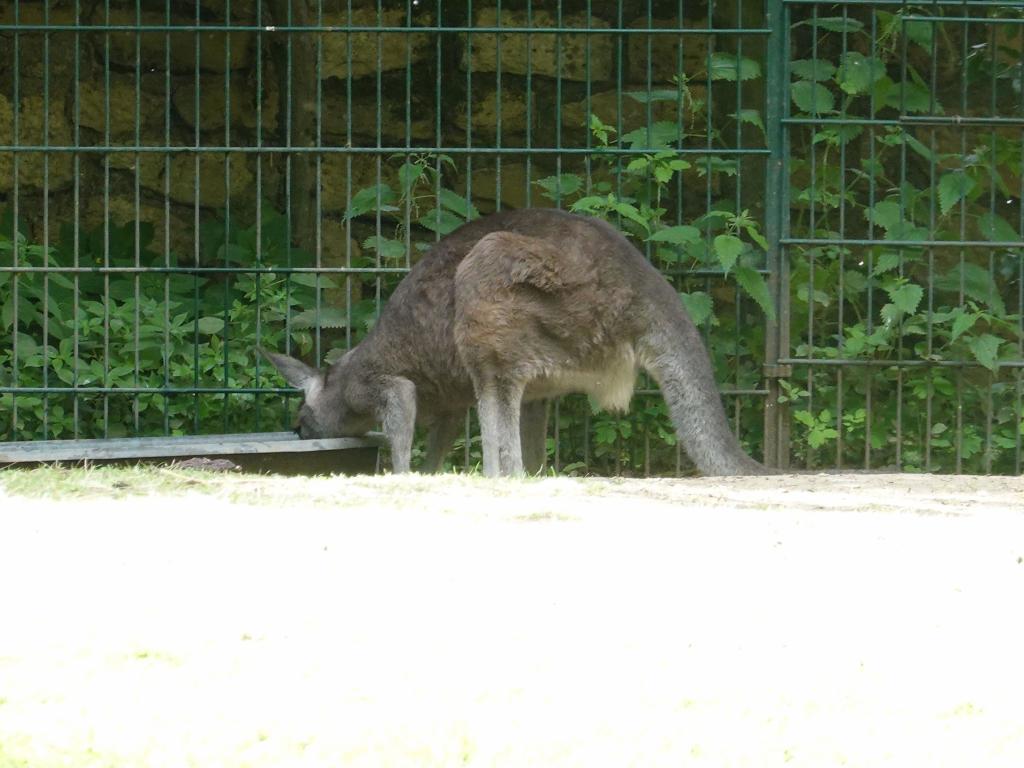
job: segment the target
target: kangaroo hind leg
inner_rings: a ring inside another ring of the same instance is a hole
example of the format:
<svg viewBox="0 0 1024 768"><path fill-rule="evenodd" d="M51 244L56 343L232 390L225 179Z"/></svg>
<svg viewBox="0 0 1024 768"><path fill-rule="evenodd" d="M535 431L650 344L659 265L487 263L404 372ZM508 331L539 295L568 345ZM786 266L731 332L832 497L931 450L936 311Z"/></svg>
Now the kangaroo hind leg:
<svg viewBox="0 0 1024 768"><path fill-rule="evenodd" d="M440 472L444 464L444 460L448 454L455 439L464 425L464 414L452 413L445 413L436 417L428 428L426 442L426 454L423 464L422 471L426 473L435 473Z"/></svg>
<svg viewBox="0 0 1024 768"><path fill-rule="evenodd" d="M520 413L523 385L497 380L489 380L478 387L478 413L482 438L484 473L486 477L509 476L520 476L524 475L520 428Z"/></svg>
<svg viewBox="0 0 1024 768"><path fill-rule="evenodd" d="M547 400L537 400L523 403L521 410L520 425L520 431L524 471L530 475L535 475L543 471L547 455L547 421L548 411Z"/></svg>

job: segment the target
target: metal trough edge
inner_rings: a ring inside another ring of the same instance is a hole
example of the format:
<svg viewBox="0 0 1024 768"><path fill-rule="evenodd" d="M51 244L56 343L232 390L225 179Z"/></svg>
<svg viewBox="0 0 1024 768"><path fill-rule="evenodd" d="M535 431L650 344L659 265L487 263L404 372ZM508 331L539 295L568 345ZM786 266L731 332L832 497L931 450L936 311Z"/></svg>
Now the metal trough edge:
<svg viewBox="0 0 1024 768"><path fill-rule="evenodd" d="M355 449L378 448L383 445L383 434L371 433L361 437L301 440L294 432L270 432L214 435L200 435L173 437L123 438L32 441L0 443L0 465L30 462L37 463L68 461L227 455L301 453Z"/></svg>

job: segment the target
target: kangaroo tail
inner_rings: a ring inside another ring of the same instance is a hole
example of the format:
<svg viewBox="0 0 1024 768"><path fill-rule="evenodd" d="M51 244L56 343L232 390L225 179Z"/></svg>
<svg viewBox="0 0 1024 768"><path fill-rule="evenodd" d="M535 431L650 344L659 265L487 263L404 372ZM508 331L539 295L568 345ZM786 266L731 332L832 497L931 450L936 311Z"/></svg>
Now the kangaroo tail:
<svg viewBox="0 0 1024 768"><path fill-rule="evenodd" d="M639 340L640 358L644 367L657 381L665 398L680 441L690 458L703 475L739 475L772 474L771 470L751 458L744 452L729 425L721 400L708 353L697 329L679 302L674 290L666 284L672 299L651 308L652 317L647 331Z"/></svg>

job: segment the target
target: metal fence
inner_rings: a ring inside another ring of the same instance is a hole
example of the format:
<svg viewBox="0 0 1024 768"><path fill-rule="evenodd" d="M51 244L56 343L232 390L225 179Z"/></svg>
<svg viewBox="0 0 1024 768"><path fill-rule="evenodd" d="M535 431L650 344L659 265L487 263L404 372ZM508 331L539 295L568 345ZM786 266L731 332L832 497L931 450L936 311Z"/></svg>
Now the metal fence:
<svg viewBox="0 0 1024 768"><path fill-rule="evenodd" d="M1021 444L1022 184L1022 4L934 1L817 3L794 0L784 3L786 48L779 56L790 95L780 125L779 147L787 165L779 210L785 221L779 242L778 272L784 303L778 347L769 347L769 359L781 366L780 390L796 404L793 422L780 413L776 436L781 453L790 443L802 462L952 471L1021 472Z"/></svg>
<svg viewBox="0 0 1024 768"><path fill-rule="evenodd" d="M256 343L327 362L361 339L402 274L429 244L469 218L505 207L558 206L608 218L622 228L678 286L688 309L704 330L734 423L745 444L769 463L1018 472L1021 464L1022 267L1022 3L774 0L703 3L652 0L517 2L227 0L223 2L14 2L0 14L0 439L234 432L288 427L296 398L253 353ZM663 474L683 469L658 393L645 381L626 419L592 411L584 397L555 403L548 452L555 469ZM454 463L469 466L479 457L470 417Z"/></svg>

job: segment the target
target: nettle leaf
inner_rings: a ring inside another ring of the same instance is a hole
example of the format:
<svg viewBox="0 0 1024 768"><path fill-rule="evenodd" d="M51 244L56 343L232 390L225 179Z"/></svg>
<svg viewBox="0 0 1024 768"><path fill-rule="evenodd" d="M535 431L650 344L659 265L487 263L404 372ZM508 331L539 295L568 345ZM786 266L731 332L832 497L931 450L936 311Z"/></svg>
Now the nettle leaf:
<svg viewBox="0 0 1024 768"><path fill-rule="evenodd" d="M769 251L769 244L766 238L760 232L755 224L748 224L744 226L744 228L750 238L760 247L765 251Z"/></svg>
<svg viewBox="0 0 1024 768"><path fill-rule="evenodd" d="M710 155L696 161L696 167L698 174L702 176L718 173L723 173L729 176L736 176L738 173L738 164L736 160L723 158L716 155Z"/></svg>
<svg viewBox="0 0 1024 768"><path fill-rule="evenodd" d="M863 132L863 126L859 125L835 125L815 132L813 138L815 144L826 142L833 145L844 145L856 138Z"/></svg>
<svg viewBox="0 0 1024 768"><path fill-rule="evenodd" d="M795 410L792 414L795 419L802 424L809 427L813 427L816 426L816 420L812 413L806 410Z"/></svg>
<svg viewBox="0 0 1024 768"><path fill-rule="evenodd" d="M737 113L731 113L729 116L739 121L742 124L748 124L753 125L759 129L764 134L765 128L760 111L753 109L742 109Z"/></svg>
<svg viewBox="0 0 1024 768"><path fill-rule="evenodd" d="M724 271L727 273L732 269L743 250L743 243L737 236L726 234L720 234L715 237L713 243L715 253Z"/></svg>
<svg viewBox="0 0 1024 768"><path fill-rule="evenodd" d="M628 164L626 170L631 173L640 174L647 169L651 162L649 158L645 156L641 156L633 159Z"/></svg>
<svg viewBox="0 0 1024 768"><path fill-rule="evenodd" d="M437 233L443 236L448 234L456 229L464 223L464 218L457 215L448 210L443 210L438 207L427 212L419 219L417 223L429 230Z"/></svg>
<svg viewBox="0 0 1024 768"><path fill-rule="evenodd" d="M573 203L571 207L571 211L576 212L592 213L603 210L608 206L608 197L592 195L581 198Z"/></svg>
<svg viewBox="0 0 1024 768"><path fill-rule="evenodd" d="M808 443L813 448L818 448L825 444L829 440L838 437L838 431L830 427L817 427L808 434Z"/></svg>
<svg viewBox="0 0 1024 768"><path fill-rule="evenodd" d="M948 291L961 291L961 286L965 295L987 305L995 315L1002 316L1006 314L1005 304L999 293L997 285L993 276L987 269L976 264L964 263L936 275L934 283L936 288Z"/></svg>
<svg viewBox="0 0 1024 768"><path fill-rule="evenodd" d="M930 52L932 47L934 32L934 27L933 23L922 21L906 21L904 29L908 39Z"/></svg>
<svg viewBox="0 0 1024 768"><path fill-rule="evenodd" d="M734 81L738 80L745 81L761 77L761 67L757 61L743 57L739 58L734 54L722 52L714 52L711 57L710 75L712 80L719 80Z"/></svg>
<svg viewBox="0 0 1024 768"><path fill-rule="evenodd" d="M683 258L680 248L673 248L659 247L654 250L656 258L665 263L669 264L682 262Z"/></svg>
<svg viewBox="0 0 1024 768"><path fill-rule="evenodd" d="M890 240L917 241L924 241L928 239L930 233L927 228L918 226L906 221L898 221L889 228L886 233L885 239Z"/></svg>
<svg viewBox="0 0 1024 768"><path fill-rule="evenodd" d="M858 20L846 17L817 17L799 23L793 26L798 26L806 24L821 29L833 32L841 32L854 33L863 30L864 24Z"/></svg>
<svg viewBox="0 0 1024 768"><path fill-rule="evenodd" d="M929 88L922 84L912 81L906 81L891 92L886 99L886 104L904 112L919 113L943 112L941 105L935 99Z"/></svg>
<svg viewBox="0 0 1024 768"><path fill-rule="evenodd" d="M324 289L337 287L335 280L328 276L312 272L295 272L288 277L293 283L311 288L319 288Z"/></svg>
<svg viewBox="0 0 1024 768"><path fill-rule="evenodd" d="M362 245L364 249L375 251L384 259L391 260L398 260L403 258L406 254L406 247L403 242L393 239L375 235L365 239Z"/></svg>
<svg viewBox="0 0 1024 768"><path fill-rule="evenodd" d="M425 168L422 164L406 162L399 169L398 174L403 196L407 196L416 182L425 173Z"/></svg>
<svg viewBox="0 0 1024 768"><path fill-rule="evenodd" d="M439 190L438 201L442 207L457 214L467 220L480 217L480 211L465 197L447 188L443 188Z"/></svg>
<svg viewBox="0 0 1024 768"><path fill-rule="evenodd" d="M892 94L897 87L890 77L884 75L872 84L871 93L873 101L873 114L877 113L879 109L888 104Z"/></svg>
<svg viewBox="0 0 1024 768"><path fill-rule="evenodd" d="M295 315L291 320L291 327L296 330L306 330L318 327L329 329L340 329L346 327L347 319L344 311L336 307L328 306L322 306L318 309L308 309Z"/></svg>
<svg viewBox="0 0 1024 768"><path fill-rule="evenodd" d="M900 283L898 282L886 287L886 291L893 305L901 312L909 315L915 312L923 297L924 291L921 286L913 283L905 282Z"/></svg>
<svg viewBox="0 0 1024 768"><path fill-rule="evenodd" d="M844 284L847 294L854 294L862 293L867 287L867 279L863 273L847 269L844 273Z"/></svg>
<svg viewBox="0 0 1024 768"><path fill-rule="evenodd" d="M850 18L846 16L817 16L819 17L809 19L807 23L812 27L830 32L859 32L864 29L864 24L855 18Z"/></svg>
<svg viewBox="0 0 1024 768"><path fill-rule="evenodd" d="M623 94L642 104L651 102L668 101L679 101L682 90L672 89L653 89L649 91L627 91Z"/></svg>
<svg viewBox="0 0 1024 768"><path fill-rule="evenodd" d="M790 63L790 68L792 73L802 80L817 81L824 81L831 80L836 71L836 66L829 61L822 59L813 59L811 60L795 60Z"/></svg>
<svg viewBox="0 0 1024 768"><path fill-rule="evenodd" d="M630 131L621 137L623 143L634 149L664 149L679 141L680 137L680 128L675 123L664 121L656 121L650 125Z"/></svg>
<svg viewBox="0 0 1024 768"><path fill-rule="evenodd" d="M245 246L233 243L227 243L218 247L216 255L217 260L229 263L244 264L250 264L255 262L255 256L254 251Z"/></svg>
<svg viewBox="0 0 1024 768"><path fill-rule="evenodd" d="M704 226L709 223L713 226L722 226L728 220L735 215L729 210L710 210L694 221L694 226Z"/></svg>
<svg viewBox="0 0 1024 768"><path fill-rule="evenodd" d="M978 217L978 225L981 232L986 239L994 241L1019 241L1021 238L1018 232L1004 219L997 214L989 212Z"/></svg>
<svg viewBox="0 0 1024 768"><path fill-rule="evenodd" d="M633 221L638 224L646 230L649 230L650 223L639 211L636 207L629 203L622 202L618 202L613 205L613 209L621 215Z"/></svg>
<svg viewBox="0 0 1024 768"><path fill-rule="evenodd" d="M648 240L654 242L663 242L678 245L686 245L699 241L701 237L700 230L693 226L687 225L679 225L664 228L659 230L650 236Z"/></svg>
<svg viewBox="0 0 1024 768"><path fill-rule="evenodd" d="M700 325L706 321L712 315L713 307L713 301L711 296L704 292L697 291L690 293L680 293L680 298L691 319L695 325Z"/></svg>
<svg viewBox="0 0 1024 768"><path fill-rule="evenodd" d="M792 84L791 91L792 100L801 111L806 113L817 114L834 111L834 96L824 85L807 81L799 81Z"/></svg>
<svg viewBox="0 0 1024 768"><path fill-rule="evenodd" d="M23 361L34 357L38 354L39 346L33 337L23 332L19 332L15 335L16 341L16 349L19 358Z"/></svg>
<svg viewBox="0 0 1024 768"><path fill-rule="evenodd" d="M754 299L769 318L774 320L776 316L774 304L767 284L763 276L757 271L747 266L737 266L734 272L734 277L737 283Z"/></svg>
<svg viewBox="0 0 1024 768"><path fill-rule="evenodd" d="M963 171L958 170L943 174L938 183L938 194L941 214L946 215L955 205L968 196L975 186L975 181Z"/></svg>
<svg viewBox="0 0 1024 768"><path fill-rule="evenodd" d="M974 326L981 313L967 312L961 307L957 307L954 311L952 330L950 341L954 341L960 336Z"/></svg>
<svg viewBox="0 0 1024 768"><path fill-rule="evenodd" d="M801 283L797 289L797 296L802 302L807 303L813 302L826 307L831 305L833 297L831 293L818 289L812 289L808 283Z"/></svg>
<svg viewBox="0 0 1024 768"><path fill-rule="evenodd" d="M996 364L999 348L1004 340L990 334L983 334L979 336L971 339L968 343L968 347L975 358L979 363L994 372L997 368Z"/></svg>
<svg viewBox="0 0 1024 768"><path fill-rule="evenodd" d="M583 179L575 174L568 173L555 176L550 176L533 182L545 190L545 196L554 201L569 196L583 188Z"/></svg>
<svg viewBox="0 0 1024 768"><path fill-rule="evenodd" d="M880 61L872 57L866 57L857 51L849 51L841 57L838 71L835 78L837 83L844 92L853 95L867 93L875 82L885 75L885 65Z"/></svg>
<svg viewBox="0 0 1024 768"><path fill-rule="evenodd" d="M904 134L900 136L896 134L897 142L904 141L909 148L921 157L930 163L937 159L935 153L928 147L915 137L908 134Z"/></svg>
<svg viewBox="0 0 1024 768"><path fill-rule="evenodd" d="M898 253L890 252L882 252L875 261L872 275L880 275L895 269L900 265L901 257Z"/></svg>
<svg viewBox="0 0 1024 768"><path fill-rule="evenodd" d="M387 183L382 185L363 188L354 195L345 213L344 219L351 219L369 212L379 210L383 212L399 210L393 205L397 199L396 194Z"/></svg>
<svg viewBox="0 0 1024 768"><path fill-rule="evenodd" d="M603 145L608 145L609 135L615 133L616 129L611 126L604 124L596 114L590 113L589 126L592 133Z"/></svg>
<svg viewBox="0 0 1024 768"><path fill-rule="evenodd" d="M900 317L900 311L893 303L887 303L881 308L880 313L882 319L886 325L891 326L897 323Z"/></svg>
<svg viewBox="0 0 1024 768"><path fill-rule="evenodd" d="M896 202L887 200L876 203L872 208L865 208L864 214L868 221L875 225L888 230L902 220L902 215L901 206Z"/></svg>
<svg viewBox="0 0 1024 768"><path fill-rule="evenodd" d="M223 329L225 324L223 318L214 316L208 316L197 319L197 327L199 332L205 335L212 335L220 333Z"/></svg>

